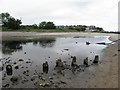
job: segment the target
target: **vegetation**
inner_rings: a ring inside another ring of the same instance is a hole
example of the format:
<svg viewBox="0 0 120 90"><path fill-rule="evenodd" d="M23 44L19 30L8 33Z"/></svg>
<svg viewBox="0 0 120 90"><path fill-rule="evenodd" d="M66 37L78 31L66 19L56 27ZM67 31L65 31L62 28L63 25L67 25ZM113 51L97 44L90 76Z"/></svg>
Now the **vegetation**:
<svg viewBox="0 0 120 90"><path fill-rule="evenodd" d="M2 13L0 14L2 18L1 22L2 20L2 30L5 31L17 31L15 30L20 31L24 32L23 31L27 32L25 31L30 32L81 32L79 31L83 32L87 31L96 32L104 32L103 28L94 26L78 25L62 26L56 26L53 22L49 21L50 22L43 21L38 24L40 25L35 24L31 25L21 25L22 23L22 21L18 19L16 19L13 17L9 15L11 14L7 13Z"/></svg>
<svg viewBox="0 0 120 90"><path fill-rule="evenodd" d="M48 22L44 21L40 23L39 26L40 29L56 29L56 27L54 23L52 22Z"/></svg>
<svg viewBox="0 0 120 90"><path fill-rule="evenodd" d="M21 20L17 19L16 19L9 15L11 14L8 13L1 13L2 21L2 26L5 27L9 29L14 29L12 30L16 29L20 29L20 24L22 24Z"/></svg>

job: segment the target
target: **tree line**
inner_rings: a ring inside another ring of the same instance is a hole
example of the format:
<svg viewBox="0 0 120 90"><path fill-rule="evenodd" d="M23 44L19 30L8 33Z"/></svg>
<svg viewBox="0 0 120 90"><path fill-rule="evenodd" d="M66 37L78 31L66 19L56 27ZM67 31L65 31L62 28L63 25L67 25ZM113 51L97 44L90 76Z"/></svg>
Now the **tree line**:
<svg viewBox="0 0 120 90"><path fill-rule="evenodd" d="M40 25L35 24L31 25L21 25L22 23L23 22L19 19L17 19L13 17L8 13L1 13L0 16L1 16L2 26L8 29L16 30L21 29L48 29L46 30L51 29L67 29L81 31L85 31L88 27L89 26L83 25L74 25L66 26L68 25L64 26L57 26L52 22L48 21L50 22L43 21L38 24ZM90 26L89 29L93 30L91 29L95 29L94 30L99 32L100 31L104 31L103 28L99 27L95 27L95 26L91 28Z"/></svg>

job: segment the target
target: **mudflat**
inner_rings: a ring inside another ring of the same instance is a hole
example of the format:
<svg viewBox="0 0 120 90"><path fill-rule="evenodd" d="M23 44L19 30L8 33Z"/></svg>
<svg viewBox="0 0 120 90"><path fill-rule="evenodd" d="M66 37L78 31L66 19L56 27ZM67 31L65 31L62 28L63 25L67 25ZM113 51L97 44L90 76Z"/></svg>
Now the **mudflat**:
<svg viewBox="0 0 120 90"><path fill-rule="evenodd" d="M120 42L118 36L118 34L114 34L98 33L77 33L79 32L71 33L46 33L30 32L0 32L2 33L1 36L3 40L10 39L7 37L17 38L17 37L21 38L20 37L24 39L24 37L44 37L57 35L55 36L70 36L74 35L79 36L110 36L109 40L113 41L115 42L111 44L106 48L103 51L102 63L99 65L93 65L89 67L82 73L75 76L74 77L74 78L65 79L63 75L62 78L66 84L59 87L72 88L118 88L118 57L120 54L119 50L118 50L120 46ZM84 76L83 74L84 72Z"/></svg>

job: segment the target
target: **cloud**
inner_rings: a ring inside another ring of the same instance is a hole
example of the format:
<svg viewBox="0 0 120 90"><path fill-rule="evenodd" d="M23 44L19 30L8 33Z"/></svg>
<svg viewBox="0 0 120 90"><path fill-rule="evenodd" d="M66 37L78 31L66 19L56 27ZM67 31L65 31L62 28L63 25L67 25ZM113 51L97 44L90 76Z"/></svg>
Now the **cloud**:
<svg viewBox="0 0 120 90"><path fill-rule="evenodd" d="M74 24L91 25L95 25L101 27L105 28L104 29L109 31L118 30L118 10L117 11L118 5L118 0L0 0L0 12L8 12L13 16L17 18L18 18L22 17L23 24L31 24L38 23L45 20L48 21L54 21L56 25L68 24L69 25Z"/></svg>

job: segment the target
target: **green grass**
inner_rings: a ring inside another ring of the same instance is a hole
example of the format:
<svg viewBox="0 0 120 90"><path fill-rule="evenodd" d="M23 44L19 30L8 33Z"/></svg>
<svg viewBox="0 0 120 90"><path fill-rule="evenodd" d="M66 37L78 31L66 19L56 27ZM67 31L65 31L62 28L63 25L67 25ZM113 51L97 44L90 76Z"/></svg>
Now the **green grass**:
<svg viewBox="0 0 120 90"><path fill-rule="evenodd" d="M23 29L15 30L3 28L2 31L13 31L26 32L80 32L77 30L65 29L47 29L49 30L45 29Z"/></svg>

